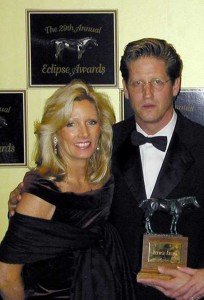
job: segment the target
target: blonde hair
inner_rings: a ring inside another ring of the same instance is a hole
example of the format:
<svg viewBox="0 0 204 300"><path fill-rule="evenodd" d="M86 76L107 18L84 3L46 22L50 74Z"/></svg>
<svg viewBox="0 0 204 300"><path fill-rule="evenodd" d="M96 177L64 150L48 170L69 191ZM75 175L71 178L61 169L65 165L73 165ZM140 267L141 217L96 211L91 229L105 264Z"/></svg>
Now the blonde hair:
<svg viewBox="0 0 204 300"><path fill-rule="evenodd" d="M64 127L68 124L72 111L74 101L87 100L94 104L96 108L101 132L98 144L98 151L95 151L89 160L87 171L87 179L91 182L96 183L106 181L110 175L110 163L112 147L112 126L115 121L115 116L114 111L107 96L107 95L97 92L90 86L79 80L73 80L72 82L65 86L58 89L46 102L41 122L35 122L35 133L37 137L35 150L34 154L36 163L40 172L47 177L56 179L64 176L67 171L66 158L62 152L60 152L60 147L58 147L58 154L55 153L54 148L53 140L58 130Z"/></svg>

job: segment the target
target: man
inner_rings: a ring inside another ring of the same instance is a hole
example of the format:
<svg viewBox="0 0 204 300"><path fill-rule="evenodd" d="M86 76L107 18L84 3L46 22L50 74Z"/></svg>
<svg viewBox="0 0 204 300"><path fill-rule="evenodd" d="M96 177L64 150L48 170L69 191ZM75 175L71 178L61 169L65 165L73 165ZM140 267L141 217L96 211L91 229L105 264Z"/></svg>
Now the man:
<svg viewBox="0 0 204 300"><path fill-rule="evenodd" d="M117 228L121 235L126 249L132 270L138 297L139 300L163 300L172 297L176 299L201 299L204 282L204 271L191 269L173 270L161 270L161 272L174 275L173 280L165 281L150 280L145 283L155 288L149 287L136 283L136 275L140 271L142 252L142 237L145 232L144 213L139 206L142 200L152 197L158 198L173 199L188 196L195 196L201 207L192 211L184 210L181 216L177 227L179 233L189 237L188 265L192 268L204 268L204 186L203 182L204 174L204 160L202 156L204 152L204 128L190 121L174 110L174 101L180 89L182 68L182 62L174 47L163 40L155 39L143 39L127 44L121 60L121 70L125 95L129 100L135 116L118 123L114 127L112 169L115 179L115 191L110 219ZM165 149L159 150L150 143L137 145L137 136L132 142L131 135L136 130L146 136L167 136L167 144ZM152 219L152 226L155 232L169 233L171 217L161 212L157 212ZM14 192L11 197L16 197Z"/></svg>
<svg viewBox="0 0 204 300"><path fill-rule="evenodd" d="M136 115L114 125L114 143L112 161L112 171L115 177L115 193L112 207L111 220L122 236L132 269L135 275L140 271L142 251L142 237L145 231L144 212L139 206L142 200L152 197L157 198L173 199L188 196L195 196L201 207L194 210L184 210L178 222L178 232L189 238L188 265L193 268L204 268L204 240L203 236L204 228L204 186L203 182L204 174L204 128L196 123L191 122L174 109L174 101L180 90L182 67L182 62L174 47L163 40L149 38L129 43L126 47L122 57L120 69L122 73L124 93ZM145 283L158 288L154 289L140 284L136 285L139 300L158 299L168 299L164 294L170 296L179 295L179 293L175 294L175 290L186 283L191 277L179 271L174 271L175 279L168 282L149 280ZM136 145L137 137L132 142L131 135L134 130L148 137L157 136L167 136L167 143L165 151L159 150L150 143ZM151 221L154 231L158 233L169 233L171 221L171 216L157 211ZM189 299L196 294L195 287L189 290L188 286L181 291L189 298L177 298L180 299ZM202 299L199 293L197 297L191 299ZM170 269L165 272L172 274Z"/></svg>

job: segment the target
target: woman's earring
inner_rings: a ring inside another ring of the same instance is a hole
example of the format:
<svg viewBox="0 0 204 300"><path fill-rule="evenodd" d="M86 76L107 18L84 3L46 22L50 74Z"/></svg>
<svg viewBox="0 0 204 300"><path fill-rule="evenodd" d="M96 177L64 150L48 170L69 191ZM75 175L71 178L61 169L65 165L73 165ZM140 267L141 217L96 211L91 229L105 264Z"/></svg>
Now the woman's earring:
<svg viewBox="0 0 204 300"><path fill-rule="evenodd" d="M57 147L58 143L58 140L56 136L53 137L53 138L54 152L56 156L58 153Z"/></svg>
<svg viewBox="0 0 204 300"><path fill-rule="evenodd" d="M100 149L100 147L98 145L96 148L96 151L99 151Z"/></svg>

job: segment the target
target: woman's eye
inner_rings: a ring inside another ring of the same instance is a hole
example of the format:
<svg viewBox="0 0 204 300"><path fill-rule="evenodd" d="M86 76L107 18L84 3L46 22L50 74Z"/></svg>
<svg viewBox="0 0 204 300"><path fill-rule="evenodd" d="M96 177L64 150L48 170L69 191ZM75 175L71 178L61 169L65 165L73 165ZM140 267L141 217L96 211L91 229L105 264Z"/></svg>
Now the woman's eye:
<svg viewBox="0 0 204 300"><path fill-rule="evenodd" d="M97 121L95 120L90 120L88 123L88 124L93 125L97 124Z"/></svg>
<svg viewBox="0 0 204 300"><path fill-rule="evenodd" d="M74 125L74 123L73 122L69 122L67 125L67 127L73 127Z"/></svg>

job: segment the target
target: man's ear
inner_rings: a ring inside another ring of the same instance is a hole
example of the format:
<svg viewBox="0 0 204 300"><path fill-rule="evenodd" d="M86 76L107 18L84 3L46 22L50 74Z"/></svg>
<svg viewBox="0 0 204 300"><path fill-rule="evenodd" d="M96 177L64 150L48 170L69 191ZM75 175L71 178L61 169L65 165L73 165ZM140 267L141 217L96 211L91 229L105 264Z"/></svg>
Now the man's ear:
<svg viewBox="0 0 204 300"><path fill-rule="evenodd" d="M178 94L180 90L181 86L181 77L178 77L175 81L173 85L173 95L175 98Z"/></svg>
<svg viewBox="0 0 204 300"><path fill-rule="evenodd" d="M126 83L124 79L122 81L124 94L126 99L129 99L129 96Z"/></svg>

